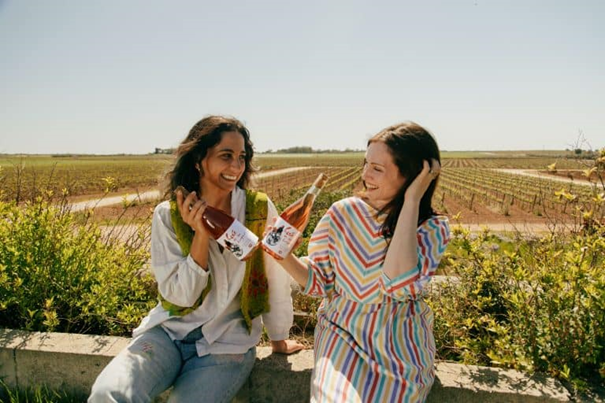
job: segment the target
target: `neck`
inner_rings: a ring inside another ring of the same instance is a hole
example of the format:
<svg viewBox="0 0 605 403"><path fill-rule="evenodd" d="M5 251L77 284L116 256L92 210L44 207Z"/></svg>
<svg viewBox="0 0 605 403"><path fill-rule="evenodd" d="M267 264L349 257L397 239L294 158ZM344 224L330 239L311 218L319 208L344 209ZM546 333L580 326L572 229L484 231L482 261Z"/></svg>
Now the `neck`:
<svg viewBox="0 0 605 403"><path fill-rule="evenodd" d="M231 199L232 191L226 192L221 191L209 192L210 191L204 192L202 188L200 192L201 197L205 199L209 206L220 209L229 213L231 209Z"/></svg>
<svg viewBox="0 0 605 403"><path fill-rule="evenodd" d="M370 201L367 197L362 195L362 196L359 197L367 204L371 207L378 211L380 211L382 207L383 207L387 204L385 203L377 203L374 201Z"/></svg>

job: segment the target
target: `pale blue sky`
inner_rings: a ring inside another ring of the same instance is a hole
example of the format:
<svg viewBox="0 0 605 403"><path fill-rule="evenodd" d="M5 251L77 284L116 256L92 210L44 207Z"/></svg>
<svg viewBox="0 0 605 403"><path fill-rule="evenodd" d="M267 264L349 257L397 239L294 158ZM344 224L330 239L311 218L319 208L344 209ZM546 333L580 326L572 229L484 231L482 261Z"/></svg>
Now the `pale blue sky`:
<svg viewBox="0 0 605 403"><path fill-rule="evenodd" d="M304 145L319 148L364 148L368 136L391 124L409 118L432 130L443 150L561 149L573 146L580 130L593 147L605 147L605 3L601 0L430 0L366 1L350 0L192 1L122 0L82 1L0 0L0 153L148 153L156 147L176 147L194 123L207 114L230 114L246 122L258 151Z"/></svg>

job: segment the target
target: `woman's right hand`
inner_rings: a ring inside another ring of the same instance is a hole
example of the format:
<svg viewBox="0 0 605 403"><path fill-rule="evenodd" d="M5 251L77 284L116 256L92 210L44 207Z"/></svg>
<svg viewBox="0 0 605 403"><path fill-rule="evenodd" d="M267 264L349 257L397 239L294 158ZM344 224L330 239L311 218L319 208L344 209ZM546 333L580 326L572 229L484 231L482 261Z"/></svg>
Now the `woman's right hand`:
<svg viewBox="0 0 605 403"><path fill-rule="evenodd" d="M268 234L272 231L277 220L277 217L275 217L271 220L271 224L266 224L262 237L262 240L264 240ZM303 241L302 234L303 233L299 234L297 239L289 255L292 255L294 252L301 244ZM272 255L268 254L270 256L275 259Z"/></svg>
<svg viewBox="0 0 605 403"><path fill-rule="evenodd" d="M196 232L200 232L204 233L206 230L202 222L202 215L207 206L207 202L202 198L198 199L196 192L194 191L185 196L182 191L178 190L176 193L176 200L179 211L184 222L192 228Z"/></svg>

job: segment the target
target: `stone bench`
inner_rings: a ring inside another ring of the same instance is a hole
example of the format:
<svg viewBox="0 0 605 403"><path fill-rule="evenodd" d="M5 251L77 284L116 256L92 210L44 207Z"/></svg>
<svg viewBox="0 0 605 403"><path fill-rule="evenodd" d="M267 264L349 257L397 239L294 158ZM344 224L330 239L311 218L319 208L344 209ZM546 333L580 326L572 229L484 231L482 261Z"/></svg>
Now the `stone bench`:
<svg viewBox="0 0 605 403"><path fill-rule="evenodd" d="M130 338L57 333L45 333L0 329L0 377L8 386L24 388L43 385L55 390L64 390L84 400L97 376L107 363L128 344ZM428 402L562 402L571 401L568 391L556 380L541 376L529 376L517 371L465 365L443 362L437 362L436 379L429 397ZM312 350L306 350L291 356L272 354L269 347L258 347L255 366L249 379L238 395L237 402L308 402L310 379L313 362ZM165 400L165 393L160 400Z"/></svg>

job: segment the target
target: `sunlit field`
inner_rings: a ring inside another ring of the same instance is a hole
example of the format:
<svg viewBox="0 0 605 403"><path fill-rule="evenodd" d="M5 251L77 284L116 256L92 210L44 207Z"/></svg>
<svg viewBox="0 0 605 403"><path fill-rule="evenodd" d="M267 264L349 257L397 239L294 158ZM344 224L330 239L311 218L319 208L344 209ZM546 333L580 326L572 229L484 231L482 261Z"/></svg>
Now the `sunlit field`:
<svg viewBox="0 0 605 403"><path fill-rule="evenodd" d="M588 208L592 202L592 192L582 173L594 163L571 151L444 151L442 155L443 170L435 196L435 207L444 213L454 215L463 222L475 223L492 222L539 223L554 219L571 222L578 207ZM21 202L40 195L48 197L64 197L73 201L110 195L119 195L159 188L173 160L173 155L142 155L91 156L87 155L0 155L0 182L2 186L1 199ZM253 180L253 187L265 191L278 203L285 202L310 185L319 172L325 172L330 178L325 191L351 194L362 189L360 176L364 153L279 154L256 154L254 161L257 172L264 173L294 167L306 167L306 169ZM520 175L519 169L541 177ZM572 176L575 181L567 183L559 181ZM598 217L603 215L602 208L594 212Z"/></svg>

